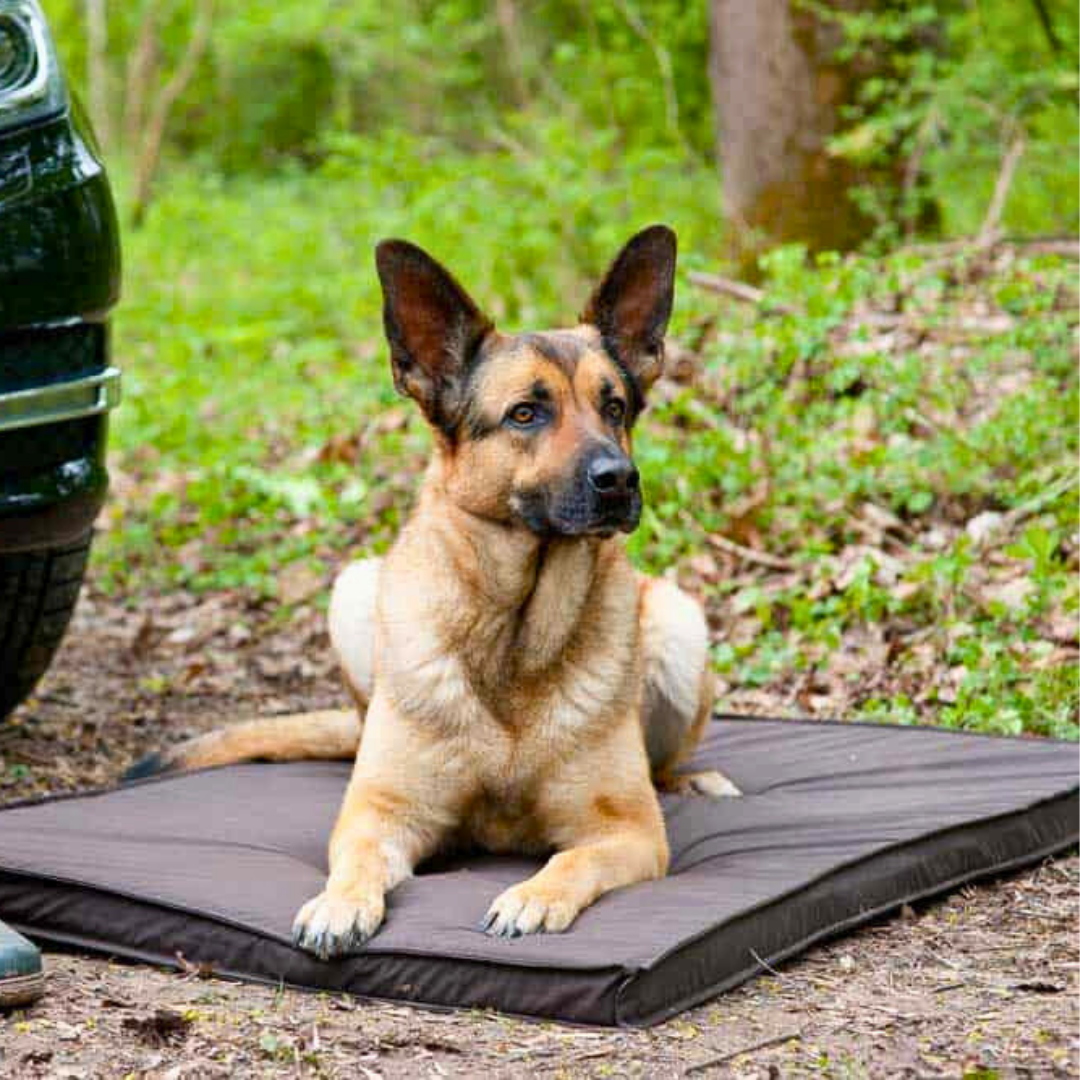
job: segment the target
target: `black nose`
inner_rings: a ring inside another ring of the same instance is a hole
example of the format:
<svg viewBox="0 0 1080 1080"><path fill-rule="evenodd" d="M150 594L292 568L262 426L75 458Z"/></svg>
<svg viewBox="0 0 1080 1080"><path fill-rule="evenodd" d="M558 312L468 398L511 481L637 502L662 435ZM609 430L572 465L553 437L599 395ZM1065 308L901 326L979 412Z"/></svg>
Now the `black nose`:
<svg viewBox="0 0 1080 1080"><path fill-rule="evenodd" d="M594 458L588 465L587 476L590 486L600 495L604 497L623 496L637 488L639 484L639 472L628 458L611 454L604 454Z"/></svg>

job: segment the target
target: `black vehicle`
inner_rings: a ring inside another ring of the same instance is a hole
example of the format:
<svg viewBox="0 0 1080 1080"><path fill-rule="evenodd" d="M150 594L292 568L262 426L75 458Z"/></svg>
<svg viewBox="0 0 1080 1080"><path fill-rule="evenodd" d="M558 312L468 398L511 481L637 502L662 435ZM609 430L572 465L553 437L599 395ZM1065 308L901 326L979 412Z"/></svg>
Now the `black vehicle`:
<svg viewBox="0 0 1080 1080"><path fill-rule="evenodd" d="M68 93L38 0L0 0L0 719L27 696L46 669L66 629L82 583L94 522L107 490L105 451L108 411L119 401L119 372L109 364L108 312L119 296L120 256L115 210L101 156L84 114Z"/></svg>

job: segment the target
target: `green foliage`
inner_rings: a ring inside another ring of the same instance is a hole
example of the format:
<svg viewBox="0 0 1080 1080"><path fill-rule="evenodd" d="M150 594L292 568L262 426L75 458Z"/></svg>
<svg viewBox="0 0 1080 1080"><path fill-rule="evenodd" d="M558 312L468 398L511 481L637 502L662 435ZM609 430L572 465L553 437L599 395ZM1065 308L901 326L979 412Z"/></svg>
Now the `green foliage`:
<svg viewBox="0 0 1080 1080"><path fill-rule="evenodd" d="M194 84L178 107L171 129L175 149L208 151L216 165L233 172L279 166L285 158L312 160L327 134L345 131L370 134L388 127L450 139L459 148L497 145L505 123L559 117L581 137L598 130L628 146L677 146L701 155L712 146L712 129L706 73L707 32L705 3L686 5L676 0L621 0L596 4L559 0L507 4L513 25L503 23L492 0L414 0L392 5L370 0L257 0L239 5L217 4L211 48ZM151 11L157 20L161 72L174 71L189 39L198 0L179 0L163 8L154 0L138 4L109 4L112 95L118 110L126 106L124 80L141 31ZM81 0L55 0L47 6L76 86L85 83L86 61ZM672 103L662 90L667 62Z"/></svg>
<svg viewBox="0 0 1080 1080"><path fill-rule="evenodd" d="M407 235L446 261L501 325L509 329L571 322L597 274L632 229L662 219L680 232L681 270L715 270L725 247L707 70L706 0L522 0L262 1L219 4L210 47L171 117L163 165L144 227L127 232L125 297L116 319L116 355L125 372L125 401L113 426L114 493L95 554L97 582L133 595L143 588L241 589L255 598L278 596L282 567L326 566L347 551L384 549L409 506L430 440L414 412L395 397L387 369L371 248L382 236ZM673 332L703 364L692 389L665 384L636 438L648 508L629 550L650 571L698 563L720 535L773 553L787 571L697 578L719 629L714 665L733 693L793 694L818 679L848 678L854 708L871 717L1076 737L1077 671L1058 646L1062 623L1075 618L1077 401L1075 272L1070 264L1020 254L989 268L984 257L891 249L931 199L947 234L969 234L981 224L1006 148L1022 135L1025 147L1003 214L1007 232L1053 233L1077 228L1076 5L1049 2L1056 42L1050 43L1031 3L988 0L869 4L857 15L799 0L842 25L847 58L887 54L838 132L832 151L866 163L916 158L903 214L881 218L876 256L818 257L792 246L765 259L766 311L725 308L681 279ZM147 107L182 59L200 0L107 5L113 131L135 106ZM76 88L86 80L81 2L45 0ZM126 91L149 11L155 12L157 67L139 103ZM889 682L863 684L861 670L837 677L836 656L887 645ZM1016 523L989 558L964 525L987 512ZM136 147L117 145L112 160L123 206ZM866 541L866 507L894 521L887 540Z"/></svg>
<svg viewBox="0 0 1080 1080"><path fill-rule="evenodd" d="M788 553L799 572L788 582L738 589L725 609L738 622L751 615L758 632L740 641L724 640L714 653L719 671L743 687L771 686L796 673L828 668L828 658L847 633L882 625L925 627L941 670L953 673L957 685L918 689L943 724L1016 734L1024 730L1076 738L1076 666L1042 666L1054 650L1038 627L1052 609L1075 626L1078 588L1062 545L1076 531L1077 375L1070 341L1076 325L1075 298L1054 300L1070 271L1046 262L1025 263L995 282L997 297L1013 315L957 337L955 327L973 298L951 268L906 253L882 261L826 257L808 270L802 252L787 248L769 258L768 302L784 303L798 312L731 328L710 347L720 405L709 405L690 389L653 413L639 445L649 510L629 547L651 571L694 558L711 534L729 535L749 526L773 553ZM1019 594L997 593L967 532L941 529L934 522L967 521L982 511L1037 521L997 555L1004 580L1023 579ZM950 349L875 349L868 307L892 306L894 296L904 296L921 334L942 336ZM864 540L860 509L869 505L889 511L913 550L894 566L881 566L884 552L870 553L839 574L836 561ZM884 701L865 699L869 715L915 716L903 695ZM721 596L732 588L721 581L714 587Z"/></svg>
<svg viewBox="0 0 1080 1080"><path fill-rule="evenodd" d="M173 161L197 156L206 171L233 174L316 167L353 135L385 144L376 156L416 138L435 140L455 155L506 150L535 158L535 168L564 174L570 164L587 168L592 151L649 169L648 154L663 159L672 170L701 174L713 164L714 124L707 71L707 0L533 0L414 0L392 5L370 0L254 0L243 4L217 4L209 50L169 119L167 157ZM981 222L1006 148L1022 134L1026 145L1005 209L1004 226L1017 234L1077 230L1077 12L1074 0L1044 0L1052 21L1050 40L1030 0L936 0L866 3L852 11L816 0L792 0L843 29L841 60L870 61L872 70L835 138L832 150L862 164L913 162L902 208L882 190L857 194L878 217L880 242L923 226L952 235L972 233ZM109 89L115 131L120 117L145 108L181 62L201 0L147 1L109 5ZM46 0L75 87L85 85L86 59L81 0ZM131 75L147 25L155 26L155 73L141 93L132 92ZM139 150L134 144L113 149L130 158Z"/></svg>
<svg viewBox="0 0 1080 1080"><path fill-rule="evenodd" d="M791 310L761 319L738 307L717 320L716 300L680 282L673 333L700 349L706 365L697 386L658 398L643 420L636 447L646 486L647 512L629 547L639 565L657 571L694 562L714 535L754 535L767 550L791 560L797 574L732 585L723 577L703 587L721 622L751 620L757 629L743 638L722 633L714 660L732 685L769 688L821 671L849 637L889 624L929 634L937 667L883 696L871 688L860 698L866 714L944 722L976 729L1075 734L1076 672L1047 654L1045 619L1076 613L1077 589L1066 555L1076 525L1077 379L1071 343L1077 323L1070 265L1042 257L1016 259L984 282L969 284L966 263L904 252L886 259L822 257L808 267L803 251L783 248L767 259L767 302ZM408 510L430 442L413 409L395 397L386 361L370 247L383 234L406 234L433 248L507 329L566 323L596 276L631 229L662 216L681 231L683 271L714 263L715 189L706 173L621 166L618 158L594 151L591 172L570 137L541 160L564 160L563 173L514 152L457 158L451 146L400 135L340 139L316 174L224 180L190 171L173 175L141 230L128 236L126 298L117 316L116 347L126 380L125 402L113 425L115 493L95 555L97 581L126 592L169 584L197 590L229 587L274 597L282 568L296 562L325 566L347 551L384 549ZM1019 600L986 589L985 560L958 524L985 510L1014 515L1025 524L994 550L1002 573L1031 581ZM908 553L898 571L869 550L838 574L837 561L862 540L857 521L867 503L897 516ZM912 343L896 347L879 314L900 306Z"/></svg>
<svg viewBox="0 0 1080 1080"><path fill-rule="evenodd" d="M893 206L878 206L873 190L861 193L869 209L878 210L881 238L893 241L902 227L915 225L927 197L940 209L946 234L970 234L979 228L1007 147L1021 137L1025 147L1002 221L1007 230L1020 234L1044 231L1076 231L1078 219L1077 57L1078 53L1077 9L1075 3L1046 0L1050 33L1039 20L1038 5L1028 0L930 0L918 3L884 3L848 13L831 4L807 3L820 15L838 21L845 32L845 55L872 60L887 54L889 67L862 85L858 103L833 143L833 151L858 162L893 161L897 156L916 163L899 220Z"/></svg>
<svg viewBox="0 0 1080 1080"><path fill-rule="evenodd" d="M176 174L152 207L145 228L128 234L125 298L116 321L116 352L125 372L125 405L113 428L113 442L141 485L104 567L109 580L124 585L145 559L155 574L191 588L234 585L272 593L275 559L311 556L324 542L384 544L399 523L429 441L413 414L395 410L402 424L383 423L396 401L381 347L381 302L372 262L372 246L387 235L408 235L444 259L504 327L572 323L596 277L631 231L661 217L673 224L685 242L706 251L716 244L717 191L707 171L688 172L646 151L618 160L611 147L583 147L558 125L530 137L546 140L546 158L561 162L558 170L543 168L541 159L506 151L464 156L445 143L387 132L380 139L340 135L317 171L274 179ZM358 472L318 457L330 433L351 433L364 431ZM183 556L159 562L161 544Z"/></svg>

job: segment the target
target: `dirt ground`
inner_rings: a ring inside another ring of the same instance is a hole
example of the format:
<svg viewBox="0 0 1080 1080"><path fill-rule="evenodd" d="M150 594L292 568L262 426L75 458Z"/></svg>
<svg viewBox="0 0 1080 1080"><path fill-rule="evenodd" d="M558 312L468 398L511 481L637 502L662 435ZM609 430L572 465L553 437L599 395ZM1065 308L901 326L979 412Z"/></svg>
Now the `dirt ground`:
<svg viewBox="0 0 1080 1080"><path fill-rule="evenodd" d="M831 943L667 1024L645 1032L584 1031L478 1013L440 1014L397 1006L252 986L63 953L48 954L48 994L34 1007L0 1017L0 1075L16 1077L209 1076L513 1077L852 1076L1080 1076L1078 1025L1080 859L1073 854L1004 880L975 887ZM344 701L329 661L320 613L301 602L290 619L227 594L141 598L137 610L94 594L84 597L65 646L37 694L0 733L0 801L111 782L135 756L170 739L253 714L337 705Z"/></svg>

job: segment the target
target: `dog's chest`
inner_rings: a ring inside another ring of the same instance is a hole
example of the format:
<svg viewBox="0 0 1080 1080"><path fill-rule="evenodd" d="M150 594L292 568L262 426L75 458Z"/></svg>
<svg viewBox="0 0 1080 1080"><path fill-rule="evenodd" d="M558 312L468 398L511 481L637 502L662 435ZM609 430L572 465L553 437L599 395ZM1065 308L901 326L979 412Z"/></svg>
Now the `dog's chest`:
<svg viewBox="0 0 1080 1080"><path fill-rule="evenodd" d="M478 846L488 851L542 854L549 848L550 842L542 830L542 818L531 795L519 790L484 788L471 800L462 817L458 841L465 846Z"/></svg>
<svg viewBox="0 0 1080 1080"><path fill-rule="evenodd" d="M552 550L528 588L513 589L503 581L500 592L489 580L490 596L446 579L423 594L422 611L409 604L410 583L383 596L383 636L377 676L401 713L438 738L454 742L464 757L475 761L478 774L504 790L514 790L523 776L567 755L596 729L635 709L638 701L638 650L637 587L631 569L621 560L609 560L598 569L586 547L566 545Z"/></svg>

